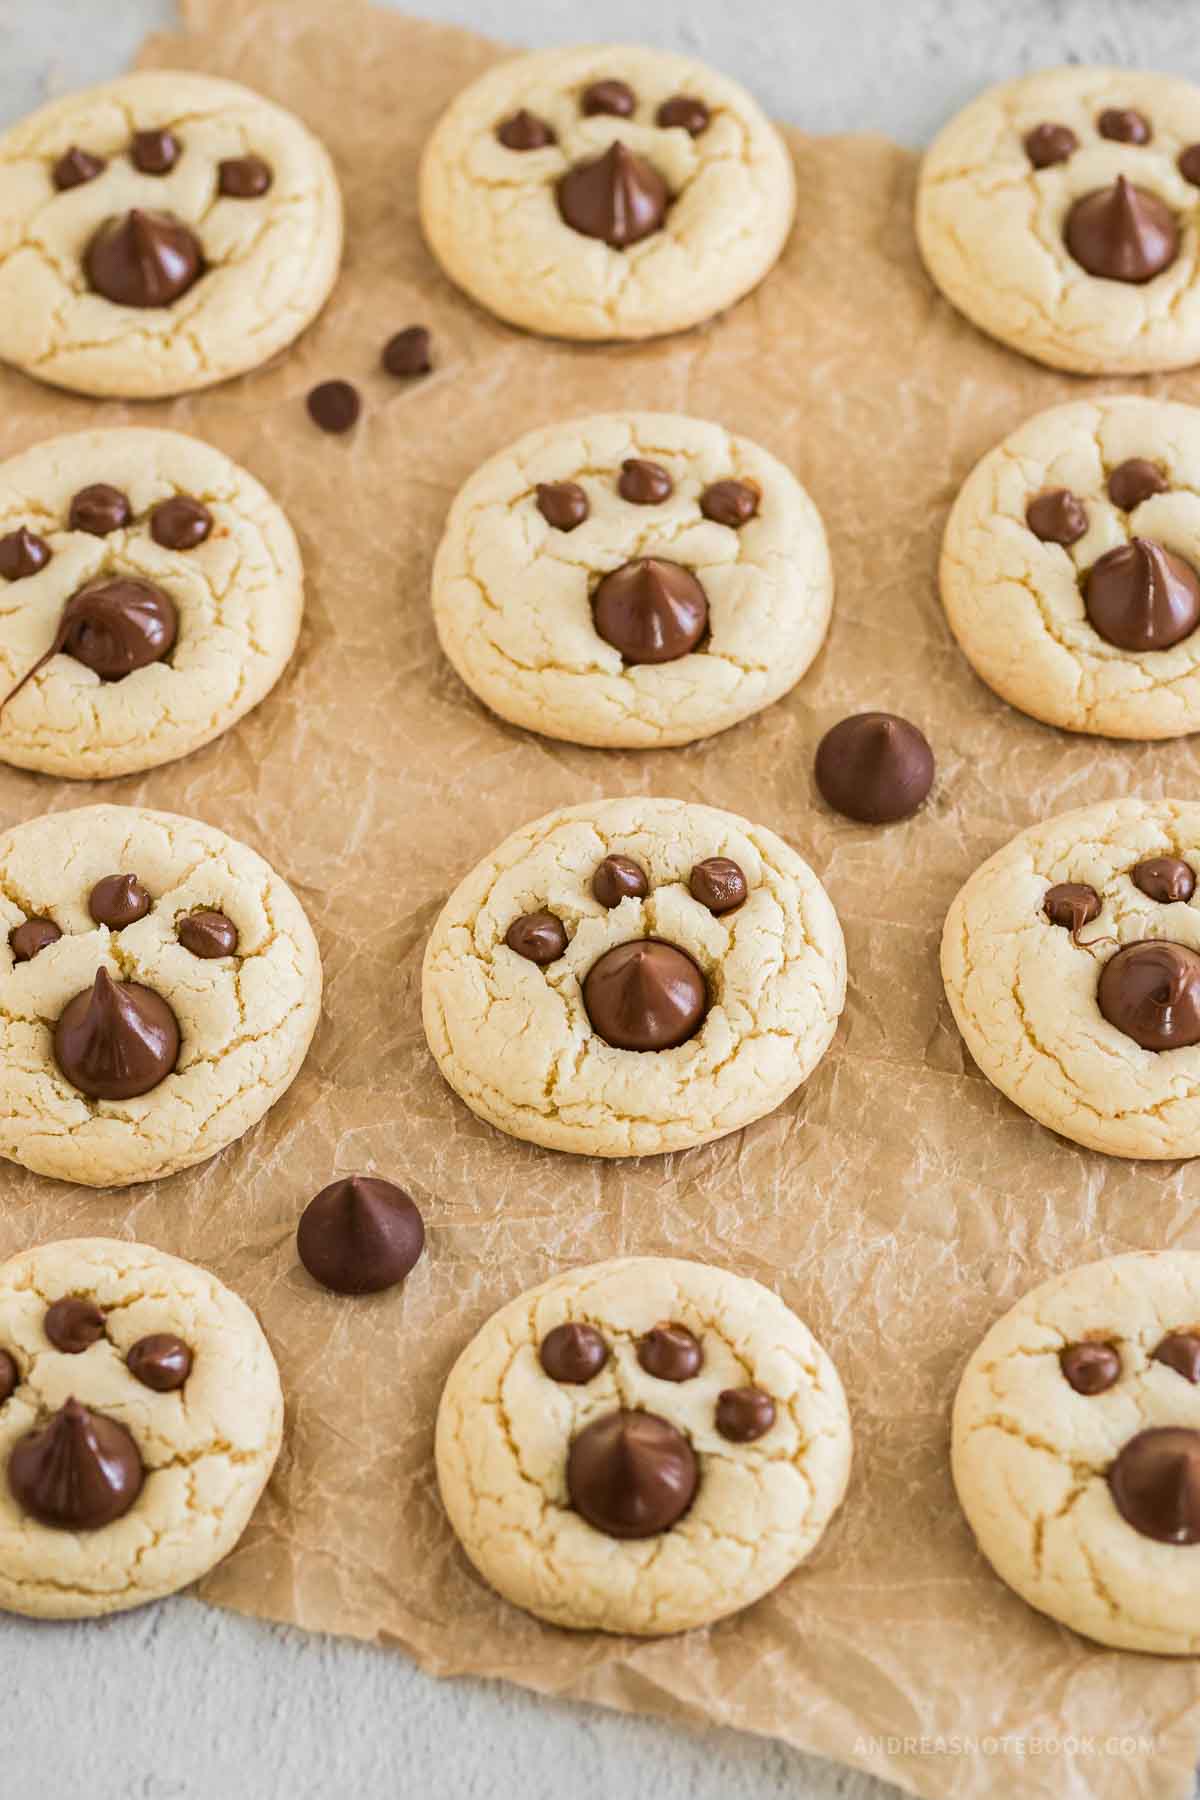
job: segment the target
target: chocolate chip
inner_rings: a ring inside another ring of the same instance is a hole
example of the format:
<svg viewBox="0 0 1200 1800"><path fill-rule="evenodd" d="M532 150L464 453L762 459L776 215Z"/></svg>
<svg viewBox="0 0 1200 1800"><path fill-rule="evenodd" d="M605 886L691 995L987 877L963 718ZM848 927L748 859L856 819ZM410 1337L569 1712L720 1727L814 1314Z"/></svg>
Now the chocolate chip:
<svg viewBox="0 0 1200 1800"><path fill-rule="evenodd" d="M1139 1432L1124 1447L1106 1474L1113 1503L1126 1522L1141 1535L1166 1544L1190 1545L1200 1542L1200 1431L1181 1427L1156 1427Z"/></svg>
<svg viewBox="0 0 1200 1800"><path fill-rule="evenodd" d="M547 122L525 109L521 110L507 118L498 126L496 135L500 143L510 150L521 152L543 148L556 142L556 135Z"/></svg>
<svg viewBox="0 0 1200 1800"><path fill-rule="evenodd" d="M72 1531L99 1529L127 1513L136 1500L144 1482L144 1468L134 1440L124 1426L85 1407L72 1398L43 1426L18 1440L9 1456L8 1477L11 1491L24 1510L46 1526Z"/></svg>
<svg viewBox="0 0 1200 1800"><path fill-rule="evenodd" d="M1086 1341L1065 1347L1060 1354L1060 1366L1064 1377L1073 1390L1083 1396L1092 1397L1108 1390L1116 1384L1121 1374L1121 1358L1115 1347L1108 1343Z"/></svg>
<svg viewBox="0 0 1200 1800"><path fill-rule="evenodd" d="M656 664L675 660L692 652L706 636L709 618L707 596L695 575L681 565L654 557L633 561L603 577L593 596L594 623L599 636L618 650L626 664Z"/></svg>
<svg viewBox="0 0 1200 1800"><path fill-rule="evenodd" d="M132 576L118 576L86 584L65 604L55 640L41 662L60 652L72 657L106 681L116 681L167 656L176 644L179 616L174 603L158 585Z"/></svg>
<svg viewBox="0 0 1200 1800"><path fill-rule="evenodd" d="M821 739L814 764L817 788L828 805L851 819L873 824L889 823L905 818L917 810L929 793L935 772L932 749L919 729L904 719L888 713L868 712L842 720Z"/></svg>
<svg viewBox="0 0 1200 1800"><path fill-rule="evenodd" d="M1150 496L1167 491L1168 484L1159 467L1146 459L1134 458L1122 462L1111 474L1107 483L1107 492L1114 505L1124 511L1132 511Z"/></svg>
<svg viewBox="0 0 1200 1800"><path fill-rule="evenodd" d="M1087 617L1100 637L1122 649L1142 652L1167 649L1191 634L1200 622L1200 579L1190 564L1153 541L1137 537L1101 556L1088 572L1082 587Z"/></svg>
<svg viewBox="0 0 1200 1800"><path fill-rule="evenodd" d="M415 325L400 330L389 339L382 354L382 365L387 373L397 377L411 377L428 373L431 368L431 334L425 326Z"/></svg>
<svg viewBox="0 0 1200 1800"><path fill-rule="evenodd" d="M1178 167L1181 174L1189 183L1195 186L1200 186L1200 143L1195 143L1185 148L1181 153L1178 159Z"/></svg>
<svg viewBox="0 0 1200 1800"><path fill-rule="evenodd" d="M1200 1336L1189 1332L1168 1334L1154 1351L1151 1360L1164 1364L1193 1385L1200 1383Z"/></svg>
<svg viewBox="0 0 1200 1800"><path fill-rule="evenodd" d="M702 493L700 503L702 513L706 518L733 529L738 529L758 513L761 497L755 488L746 483L731 479L725 479L709 485Z"/></svg>
<svg viewBox="0 0 1200 1800"><path fill-rule="evenodd" d="M575 1437L567 1457L567 1486L572 1506L594 1528L617 1539L641 1539L668 1529L684 1515L694 1499L699 1479L697 1460L688 1440L669 1422L648 1412L622 1409L596 1419Z"/></svg>
<svg viewBox="0 0 1200 1800"><path fill-rule="evenodd" d="M7 1350L0 1350L0 1406L3 1406L16 1390L20 1382L20 1372L14 1357Z"/></svg>
<svg viewBox="0 0 1200 1800"><path fill-rule="evenodd" d="M168 129L147 129L135 133L130 149L131 160L140 172L160 176L169 173L179 159L181 147L178 139Z"/></svg>
<svg viewBox="0 0 1200 1800"><path fill-rule="evenodd" d="M539 511L552 528L565 532L572 531L586 520L590 511L589 501L584 490L579 484L571 482L539 483L536 490L536 502Z"/></svg>
<svg viewBox="0 0 1200 1800"><path fill-rule="evenodd" d="M1196 881L1194 871L1187 863L1177 858L1163 856L1147 859L1137 864L1130 873L1135 886L1152 900L1162 904L1189 901L1195 889Z"/></svg>
<svg viewBox="0 0 1200 1800"><path fill-rule="evenodd" d="M564 954L567 943L566 931L560 919L549 911L541 910L519 917L510 925L505 937L505 944L520 956L540 966L545 966L557 960Z"/></svg>
<svg viewBox="0 0 1200 1800"><path fill-rule="evenodd" d="M1088 528L1087 513L1081 501L1068 490L1060 488L1041 492L1031 500L1026 509L1026 522L1030 530L1039 540L1068 546L1084 536Z"/></svg>
<svg viewBox="0 0 1200 1800"><path fill-rule="evenodd" d="M361 410L361 398L355 387L346 380L334 379L316 385L308 394L306 404L311 419L321 430L333 434L341 434L350 430L358 420Z"/></svg>
<svg viewBox="0 0 1200 1800"><path fill-rule="evenodd" d="M707 128L711 120L710 109L703 100L697 97L682 94L671 97L660 106L656 115L656 123L663 128L681 128L693 137L701 135Z"/></svg>
<svg viewBox="0 0 1200 1800"><path fill-rule="evenodd" d="M206 271L202 249L193 231L171 214L135 209L104 222L90 240L84 255L84 269L92 289L115 304L139 308L162 308L179 299Z"/></svg>
<svg viewBox="0 0 1200 1800"><path fill-rule="evenodd" d="M1109 108L1101 112L1097 120L1097 128L1102 138L1128 144L1141 145L1147 143L1152 136L1150 124L1143 114L1133 109Z"/></svg>
<svg viewBox="0 0 1200 1800"><path fill-rule="evenodd" d="M247 155L242 157L222 160L218 165L218 192L225 197L244 199L260 197L270 189L273 181L273 173L269 164L261 156Z"/></svg>
<svg viewBox="0 0 1200 1800"><path fill-rule="evenodd" d="M687 1381L696 1376L702 1365L703 1351L699 1340L685 1327L672 1323L664 1323L653 1328L640 1339L637 1346L637 1357L642 1368L655 1378L675 1383Z"/></svg>
<svg viewBox="0 0 1200 1800"><path fill-rule="evenodd" d="M127 496L120 490L106 483L95 483L77 492L71 500L68 515L69 528L102 538L128 525L132 518L132 509Z"/></svg>
<svg viewBox="0 0 1200 1800"><path fill-rule="evenodd" d="M1101 909L1101 900L1095 889L1089 885L1078 883L1059 883L1049 888L1044 896L1043 907L1044 914L1053 925L1069 930L1074 937L1084 925L1097 917Z"/></svg>
<svg viewBox="0 0 1200 1800"><path fill-rule="evenodd" d="M617 906L625 897L642 898L649 892L649 886L645 871L633 859L620 855L609 855L602 860L595 870L591 884L593 896L604 907L611 909Z"/></svg>
<svg viewBox="0 0 1200 1800"><path fill-rule="evenodd" d="M1067 125L1051 122L1043 122L1027 133L1023 140L1023 147L1032 166L1036 169L1041 169L1067 160L1078 147L1078 137Z"/></svg>
<svg viewBox="0 0 1200 1800"><path fill-rule="evenodd" d="M312 1278L333 1292L356 1295L378 1292L404 1281L419 1259L425 1244L424 1220L410 1196L398 1185L378 1177L356 1175L337 1179L319 1192L304 1209L297 1231L297 1249L301 1262Z"/></svg>
<svg viewBox="0 0 1200 1800"><path fill-rule="evenodd" d="M557 1382L572 1385L583 1385L591 1381L606 1364L609 1354L607 1346L599 1331L587 1324L565 1323L552 1329L541 1342L539 1356L542 1368L549 1377Z"/></svg>
<svg viewBox="0 0 1200 1800"><path fill-rule="evenodd" d="M605 115L630 117L636 108L636 96L627 83L619 80L607 79L590 84L581 95L581 110L585 116Z"/></svg>
<svg viewBox="0 0 1200 1800"><path fill-rule="evenodd" d="M723 857L712 857L699 862L692 868L689 880L690 892L697 901L715 915L720 916L741 906L747 898L748 888L744 873L739 865L731 859Z"/></svg>
<svg viewBox="0 0 1200 1800"><path fill-rule="evenodd" d="M1200 1044L1200 955L1185 946L1162 940L1141 940L1125 946L1106 962L1100 976L1097 993L1098 1008L1109 1023L1145 1049L1158 1052Z"/></svg>
<svg viewBox="0 0 1200 1800"><path fill-rule="evenodd" d="M768 1394L754 1387L745 1387L738 1389L726 1389L719 1394L715 1414L716 1429L721 1436L734 1443L745 1443L757 1441L771 1429L776 1417L775 1403Z"/></svg>
<svg viewBox="0 0 1200 1800"><path fill-rule="evenodd" d="M213 909L199 909L183 916L177 927L177 940L189 952L199 958L207 960L217 959L232 955L236 952L239 940L238 930L232 921L223 912Z"/></svg>
<svg viewBox="0 0 1200 1800"><path fill-rule="evenodd" d="M136 876L130 873L119 873L100 879L90 891L88 902L89 913L94 921L113 930L119 930L146 916L151 909L152 901L150 894Z"/></svg>
<svg viewBox="0 0 1200 1800"><path fill-rule="evenodd" d="M651 164L618 140L596 158L576 164L559 179L556 201L565 224L580 234L605 241L613 248L624 248L647 237L660 228L665 217L669 199L666 183Z"/></svg>
<svg viewBox="0 0 1200 1800"><path fill-rule="evenodd" d="M583 982L583 1001L593 1029L603 1041L616 1048L634 1051L660 1051L678 1046L694 1036L703 1023L708 1003L706 981L695 961L682 950L661 940L645 937L605 951L592 966Z"/></svg>
<svg viewBox="0 0 1200 1800"><path fill-rule="evenodd" d="M105 1336L104 1314L94 1302L69 1295L53 1302L46 1311L43 1324L45 1334L54 1348L64 1354L80 1354Z"/></svg>
<svg viewBox="0 0 1200 1800"><path fill-rule="evenodd" d="M175 1391L182 1387L189 1377L193 1364L192 1352L186 1343L173 1334L159 1333L142 1337L130 1349L126 1357L126 1363L132 1375L143 1385L158 1393Z"/></svg>
<svg viewBox="0 0 1200 1800"><path fill-rule="evenodd" d="M1095 191L1076 200L1066 217L1064 240L1073 259L1089 273L1097 277L1133 284L1145 283L1171 265L1179 252L1180 232L1174 213L1157 195L1132 185L1122 174L1111 187Z"/></svg>
<svg viewBox="0 0 1200 1800"><path fill-rule="evenodd" d="M124 1100L149 1092L171 1073L178 1059L180 1040L179 1025L169 1005L151 989L133 982L114 983L104 967L98 970L93 987L74 996L65 1007L55 1027L53 1041L56 1063L67 1081L94 1100Z"/></svg>
<svg viewBox="0 0 1200 1800"><path fill-rule="evenodd" d="M63 935L60 929L52 920L42 917L29 917L10 931L8 940L15 963L30 961L43 950L59 940Z"/></svg>
<svg viewBox="0 0 1200 1800"><path fill-rule="evenodd" d="M0 578L10 581L24 579L38 572L51 560L51 550L42 538L22 527L0 537Z"/></svg>
<svg viewBox="0 0 1200 1800"><path fill-rule="evenodd" d="M100 175L107 165L105 160L77 146L72 146L53 164L52 179L57 190L64 191L85 184Z"/></svg>
<svg viewBox="0 0 1200 1800"><path fill-rule="evenodd" d="M151 537L162 547L175 551L183 551L195 548L210 536L213 526L213 517L207 506L190 496L179 494L159 503L153 510L150 520Z"/></svg>
<svg viewBox="0 0 1200 1800"><path fill-rule="evenodd" d="M673 482L667 470L656 462L639 458L630 458L623 461L617 485L620 496L631 504L646 505L661 504L667 500L673 491Z"/></svg>

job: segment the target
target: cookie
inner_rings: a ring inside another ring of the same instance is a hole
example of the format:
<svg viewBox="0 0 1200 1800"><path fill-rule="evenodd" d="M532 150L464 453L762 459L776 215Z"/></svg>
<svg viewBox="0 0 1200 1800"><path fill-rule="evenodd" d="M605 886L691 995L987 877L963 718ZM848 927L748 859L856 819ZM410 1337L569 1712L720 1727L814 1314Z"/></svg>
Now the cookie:
<svg viewBox="0 0 1200 1800"><path fill-rule="evenodd" d="M241 1136L284 1093L300 1069L320 1012L321 968L315 939L297 898L261 857L220 830L177 815L138 808L102 805L43 817L0 834L0 1153L36 1172L92 1186L119 1185L165 1176L209 1157Z"/></svg>
<svg viewBox="0 0 1200 1800"><path fill-rule="evenodd" d="M46 441L0 464L0 761L69 778L105 778L143 770L192 752L224 731L269 693L295 648L303 607L303 574L296 538L285 516L261 485L216 448L178 432L133 428L81 433Z"/></svg>
<svg viewBox="0 0 1200 1800"><path fill-rule="evenodd" d="M918 184L916 222L921 251L931 276L948 299L983 331L1044 364L1081 373L1135 373L1184 367L1200 360L1200 279L1193 224L1200 182L1200 88L1173 77L1126 69L1071 66L1029 75L989 89L948 123L925 155Z"/></svg>
<svg viewBox="0 0 1200 1800"><path fill-rule="evenodd" d="M125 1610L173 1592L203 1575L236 1545L268 1480L280 1448L283 1408L278 1372L266 1338L247 1304L202 1268L143 1245L99 1237L56 1242L23 1252L0 1265L0 1516L0 1608L41 1618L82 1618Z"/></svg>
<svg viewBox="0 0 1200 1800"><path fill-rule="evenodd" d="M642 748L686 743L725 729L777 700L802 677L823 643L832 607L833 577L821 516L790 471L763 449L711 423L678 415L635 413L598 416L532 432L480 467L455 498L435 563L431 599L442 649L468 686L502 718L545 735L594 746Z"/></svg>
<svg viewBox="0 0 1200 1800"><path fill-rule="evenodd" d="M948 519L941 559L941 592L951 629L978 674L1005 700L1042 721L1072 731L1130 739L1168 739L1200 728L1200 409L1160 399L1124 396L1074 402L1036 414L984 457L966 480Z"/></svg>
<svg viewBox="0 0 1200 1800"><path fill-rule="evenodd" d="M813 1552L845 1492L851 1455L851 1428L842 1386L830 1358L792 1311L759 1283L694 1261L633 1256L563 1273L501 1308L463 1351L446 1382L437 1418L436 1461L442 1499L452 1527L478 1572L507 1600L558 1626L653 1636L692 1629L746 1607L773 1588Z"/></svg>
<svg viewBox="0 0 1200 1800"><path fill-rule="evenodd" d="M544 51L505 60L468 86L449 107L427 142L420 168L420 215L428 244L450 278L490 312L525 329L563 338L609 340L646 338L689 327L729 307L759 283L780 256L796 205L793 170L788 148L748 92L694 59L644 47L594 46Z"/></svg>
<svg viewBox="0 0 1200 1800"><path fill-rule="evenodd" d="M244 87L186 71L136 72L45 106L0 137L0 357L45 382L91 395L150 399L201 388L259 366L292 342L319 312L336 280L342 245L342 198L324 146L293 115Z"/></svg>
<svg viewBox="0 0 1200 1800"><path fill-rule="evenodd" d="M811 1074L832 1040L845 995L845 953L838 918L814 871L774 833L717 809L675 800L634 797L595 801L551 813L513 834L468 875L447 901L430 935L423 966L423 1018L429 1045L445 1079L474 1112L505 1132L543 1146L585 1155L636 1156L686 1148L731 1133L774 1110Z"/></svg>
<svg viewBox="0 0 1200 1800"><path fill-rule="evenodd" d="M954 1406L952 1460L959 1500L984 1555L1002 1579L1031 1605L1086 1636L1116 1648L1194 1656L1200 1647L1200 1253L1172 1250L1121 1255L1058 1275L1028 1294L991 1328L966 1366Z"/></svg>
<svg viewBox="0 0 1200 1800"><path fill-rule="evenodd" d="M949 908L942 940L941 963L947 997L967 1047L984 1074L1007 1096L1042 1124L1085 1147L1124 1157L1167 1159L1200 1156L1200 903L1194 900L1200 864L1200 804L1125 798L1069 812L1020 834L973 873Z"/></svg>

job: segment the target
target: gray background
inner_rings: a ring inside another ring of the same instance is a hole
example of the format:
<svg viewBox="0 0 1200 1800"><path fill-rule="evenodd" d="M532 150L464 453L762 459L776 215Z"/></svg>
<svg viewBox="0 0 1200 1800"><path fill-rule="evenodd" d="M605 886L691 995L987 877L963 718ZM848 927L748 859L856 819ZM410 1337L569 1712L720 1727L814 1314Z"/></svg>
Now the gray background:
<svg viewBox="0 0 1200 1800"><path fill-rule="evenodd" d="M254 1800L402 1796L454 1800L511 1793L535 1800L760 1800L784 1794L803 1800L883 1800L895 1790L779 1745L726 1733L694 1733L534 1698L494 1683L435 1683L397 1655L248 1622L181 1598L124 1618L79 1627L0 1620L0 1800L45 1800L64 1794L95 1800ZM576 0L411 0L409 9L529 46L572 40L648 41L698 54L744 81L774 115L816 132L872 128L917 146L980 87L1001 77L1068 60L1150 66L1200 79L1199 7L1187 0L862 0L606 0L603 13ZM173 22L172 0L0 0L0 124L56 93L118 73L146 31Z"/></svg>

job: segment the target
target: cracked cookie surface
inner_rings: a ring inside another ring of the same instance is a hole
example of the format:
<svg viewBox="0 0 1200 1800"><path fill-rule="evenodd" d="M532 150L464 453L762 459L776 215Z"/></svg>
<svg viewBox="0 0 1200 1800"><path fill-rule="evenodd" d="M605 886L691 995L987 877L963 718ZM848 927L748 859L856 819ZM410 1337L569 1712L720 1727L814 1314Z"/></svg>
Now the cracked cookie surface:
<svg viewBox="0 0 1200 1800"><path fill-rule="evenodd" d="M846 972L842 931L826 892L808 864L775 834L729 813L683 801L634 797L591 802L551 813L513 834L463 880L434 924L423 964L423 1017L429 1045L446 1081L478 1115L510 1134L546 1147L602 1156L646 1155L700 1144L739 1129L779 1106L811 1073L831 1043L844 1000ZM583 998L583 981L604 952L645 937L664 939L695 961L708 988L708 1008L698 1032L673 1048L650 1051L618 1049L594 1032ZM735 861L750 890L743 904L718 916L692 895L688 879L697 862L719 857ZM543 910L560 920L567 940L562 953L542 967L508 947L505 934L516 919ZM645 872L647 892L605 907L591 891L597 866L608 856L628 857Z"/></svg>
<svg viewBox="0 0 1200 1800"><path fill-rule="evenodd" d="M257 367L293 340L320 310L336 279L342 243L342 207L336 177L326 149L292 114L238 84L181 71L142 72L54 101L0 137L0 356L41 380L86 394L132 398L160 397L205 386ZM83 266L86 248L102 224L132 209L172 214L199 236L206 272L170 306L120 305L91 289ZM179 146L178 160L161 175L136 168L129 152L135 132L171 131ZM241 196L220 191L222 161L260 157L270 168L265 192ZM59 190L52 171L74 146L105 165L93 177Z"/></svg>
<svg viewBox="0 0 1200 1800"><path fill-rule="evenodd" d="M0 577L0 694L13 689L53 645L65 603L86 583L127 575L157 584L179 613L178 635L169 655L117 680L106 680L67 653L56 654L0 707L0 760L68 778L106 778L139 771L190 753L220 734L262 700L281 674L295 647L303 609L303 574L296 537L282 511L260 483L216 448L180 433L138 427L73 434L46 441L0 464L0 537L25 529L41 539L51 555L40 569L12 581ZM178 495L200 501L212 517L209 534L191 548L167 548L152 535L154 508ZM129 501L130 521L101 536L70 526L72 498L93 483L114 487Z"/></svg>
<svg viewBox="0 0 1200 1800"><path fill-rule="evenodd" d="M0 1607L40 1618L78 1618L125 1610L170 1593L200 1577L235 1546L271 1473L281 1442L283 1405L278 1373L266 1339L250 1307L206 1270L146 1246L107 1238L60 1241L21 1253L0 1266L0 1346L16 1362L18 1385L0 1407L0 1466L6 1467L16 1441L37 1430L71 1398L129 1431L145 1466L145 1483L128 1513L100 1529L71 1531L46 1527L20 1507L7 1479L0 1479ZM135 1377L125 1360L131 1348L145 1337L163 1333L179 1337L192 1354L190 1373L177 1391L157 1392ZM46 1308L67 1295L92 1301L104 1315L103 1335L77 1355L58 1350L45 1333Z"/></svg>
<svg viewBox="0 0 1200 1800"><path fill-rule="evenodd" d="M1200 191L1180 172L1178 157L1200 139L1200 89L1186 81L1144 71L1099 67L1065 67L1020 78L987 90L946 125L924 157L918 187L916 221L921 252L931 276L948 299L981 329L1044 364L1083 373L1134 373L1182 367L1200 360L1200 238L1196 230ZM1089 275L1067 250L1062 231L1075 201L1109 187L1122 175L1173 211L1180 230L1179 252L1167 268L1143 283ZM1078 141L1065 159L1035 168L1023 140L1045 123L1065 127ZM1138 110L1151 127L1148 142L1128 142L1102 135L1098 124L1105 111Z"/></svg>
<svg viewBox="0 0 1200 1800"><path fill-rule="evenodd" d="M537 52L507 60L462 91L443 116L423 152L420 175L420 211L426 239L449 276L480 304L511 324L553 336L598 340L643 338L689 327L723 310L756 286L777 260L790 229L795 202L792 160L780 136L745 89L693 58L634 46L592 46ZM569 227L559 212L555 189L566 171L606 152L617 141L647 163L667 185L669 203L661 228L621 249ZM553 140L531 149L509 149L496 135L502 123L525 112L551 131ZM711 116L699 134L656 122L663 103L681 95L700 100ZM584 112L583 95L596 83L629 85L634 105L626 116Z"/></svg>
<svg viewBox="0 0 1200 1800"><path fill-rule="evenodd" d="M706 421L672 414L624 413L592 417L530 433L478 469L455 498L435 563L432 596L438 639L457 672L485 704L513 723L559 739L605 747L651 747L686 743L725 729L779 699L802 677L821 647L832 611L833 575L822 520L808 495L784 465L756 445ZM708 602L708 634L692 652L661 663L630 663L597 631L592 599L600 578L641 557L663 559L694 573ZM657 503L633 503L618 490L624 460L651 460L671 478L672 491ZM554 527L538 507L539 487L569 482L584 492L588 516L567 530ZM707 490L734 481L754 495L757 510L737 525L704 516L700 503Z"/></svg>
<svg viewBox="0 0 1200 1800"><path fill-rule="evenodd" d="M165 1176L210 1156L242 1135L289 1086L301 1066L320 1013L321 967L315 938L296 896L260 856L219 830L180 816L138 808L104 805L45 816L0 835L0 1153L38 1173L94 1186L119 1185ZM131 1100L92 1100L65 1079L54 1058L54 1025L70 999L90 987L101 966L116 980L131 980L162 996L176 1014L182 1040L176 1067L159 1085ZM150 911L118 931L95 923L87 906L93 885L116 872L135 874L150 895ZM238 934L234 955L197 957L176 938L180 920L199 909L217 909L231 920ZM8 934L28 918L48 918L63 934L27 961L15 961Z"/></svg>
<svg viewBox="0 0 1200 1800"><path fill-rule="evenodd" d="M624 1258L566 1272L516 1299L493 1316L465 1349L448 1378L438 1412L436 1446L439 1485L449 1520L473 1564L507 1600L559 1626L654 1635L691 1629L747 1606L774 1587L813 1551L845 1492L851 1455L850 1422L838 1372L807 1328L776 1295L753 1280L682 1259ZM695 1497L685 1514L667 1530L638 1540L618 1540L596 1529L571 1507L566 1474L568 1448L582 1429L618 1408L643 1410L669 1421L691 1444L700 1470ZM602 1335L608 1354L602 1369L583 1384L553 1380L538 1359L541 1342L556 1326L587 1324ZM665 1320L682 1327L699 1341L703 1362L690 1379L662 1379L639 1361L638 1341ZM774 1422L752 1442L731 1442L714 1423L722 1391L757 1387L774 1402Z"/></svg>
<svg viewBox="0 0 1200 1800"><path fill-rule="evenodd" d="M1168 1251L1121 1255L1058 1275L1025 1296L986 1335L966 1366L953 1408L952 1467L959 1499L981 1550L1000 1577L1031 1605L1092 1639L1116 1647L1171 1654L1200 1653L1200 1547L1146 1537L1123 1519L1110 1492L1107 1473L1122 1450L1139 1432L1166 1427L1200 1428L1200 1387L1153 1354L1168 1335L1195 1329L1200 1319L1200 1253ZM1105 1344L1115 1350L1120 1372L1102 1392L1078 1392L1065 1376L1061 1356L1079 1344Z"/></svg>
<svg viewBox="0 0 1200 1800"><path fill-rule="evenodd" d="M1173 856L1200 874L1200 804L1127 798L1068 812L1020 834L972 874L951 905L942 937L941 967L949 1004L970 1053L994 1086L1042 1124L1083 1146L1124 1157L1166 1159L1200 1156L1200 1045L1157 1051L1145 1048L1105 1019L1096 1000L1101 970L1121 947L1146 939L1166 940L1200 952L1200 906L1196 899L1166 903L1150 898L1130 877L1139 862ZM1077 931L1052 923L1043 910L1049 888L1070 882L1094 889L1100 909Z"/></svg>

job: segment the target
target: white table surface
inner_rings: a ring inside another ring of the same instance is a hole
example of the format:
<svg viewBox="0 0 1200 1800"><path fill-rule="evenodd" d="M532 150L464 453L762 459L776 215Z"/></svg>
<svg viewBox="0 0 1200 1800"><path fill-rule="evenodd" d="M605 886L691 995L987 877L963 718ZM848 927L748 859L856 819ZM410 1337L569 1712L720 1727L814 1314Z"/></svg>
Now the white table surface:
<svg viewBox="0 0 1200 1800"><path fill-rule="evenodd" d="M496 1683L433 1681L396 1654L247 1621L181 1598L100 1624L41 1625L0 1619L0 1800L393 1800L494 1800L769 1800L888 1800L894 1789L776 1743L725 1732L694 1733L534 1697ZM1088 61L1162 68L1200 81L1200 7L1183 0L606 0L603 9L572 0L410 0L408 9L530 46L583 40L648 41L698 54L744 81L773 115L816 132L873 128L920 146L950 113L990 81L1061 61ZM0 123L15 119L47 97L119 73L147 30L172 23L172 0L0 0Z"/></svg>

